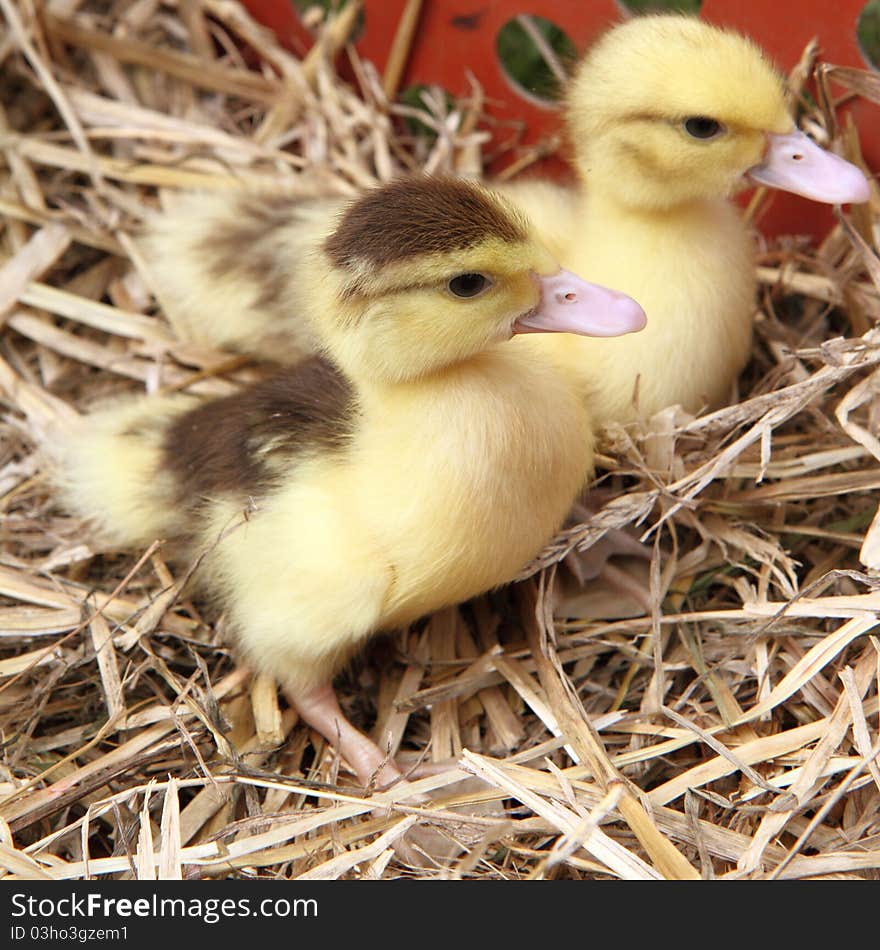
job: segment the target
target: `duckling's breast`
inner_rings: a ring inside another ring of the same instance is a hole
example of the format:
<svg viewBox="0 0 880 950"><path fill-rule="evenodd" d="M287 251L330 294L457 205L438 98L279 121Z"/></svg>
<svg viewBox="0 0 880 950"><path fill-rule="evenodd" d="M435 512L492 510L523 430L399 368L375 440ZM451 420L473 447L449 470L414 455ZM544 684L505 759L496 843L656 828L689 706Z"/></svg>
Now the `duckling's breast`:
<svg viewBox="0 0 880 950"><path fill-rule="evenodd" d="M722 402L749 355L755 287L752 241L736 209L721 201L703 203L682 210L660 214L613 213L607 208L586 206L578 225L578 235L563 258L563 265L587 279L614 287L638 299L648 316L647 328L636 334L604 339L559 335L525 338L514 345L551 354L564 363L589 392L591 410L598 423L645 418L676 402L691 412Z"/></svg>
<svg viewBox="0 0 880 950"><path fill-rule="evenodd" d="M545 359L537 361L507 345L431 383L422 382L377 406L364 405L366 415L379 410L383 426L364 433L355 446L357 489L365 517L393 569L394 581L383 621L388 626L401 624L446 604L458 602L510 580L551 539L592 470L593 431L584 404Z"/></svg>

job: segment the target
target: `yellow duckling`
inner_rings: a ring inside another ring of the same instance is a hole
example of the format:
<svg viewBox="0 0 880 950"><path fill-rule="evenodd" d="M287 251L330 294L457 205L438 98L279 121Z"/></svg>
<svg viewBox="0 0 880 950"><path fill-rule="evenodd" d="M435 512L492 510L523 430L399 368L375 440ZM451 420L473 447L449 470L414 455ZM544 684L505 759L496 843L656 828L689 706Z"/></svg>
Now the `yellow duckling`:
<svg viewBox="0 0 880 950"><path fill-rule="evenodd" d="M858 168L818 146L796 129L785 99L784 81L755 44L742 36L684 15L639 16L610 30L589 51L571 80L567 100L567 122L581 187L574 191L543 182L510 185L503 192L526 212L563 265L587 277L623 289L641 302L650 318L648 330L623 348L614 341L561 339L522 341L562 360L592 392L590 407L597 423L646 417L675 402L692 411L722 402L750 354L755 291L753 243L739 212L727 199L746 179L829 203L862 202L869 198L868 182Z"/></svg>
<svg viewBox="0 0 880 950"><path fill-rule="evenodd" d="M675 402L692 411L723 402L750 352L755 290L752 241L738 210L726 199L747 180L795 192L815 200L834 203L867 201L869 189L861 170L819 147L796 129L785 99L783 79L751 40L686 15L639 16L610 30L589 51L570 82L566 115L580 187L574 190L543 181L508 184L502 192L528 215L553 254L570 270L633 295L651 316L648 330L632 341L576 339L568 336L521 341L563 361L589 391L591 411L597 424L646 417ZM339 203L320 199L275 212L249 198L195 196L155 224L147 248L167 311L183 335L281 361L294 359L314 346L299 315L301 287L288 279Z"/></svg>
<svg viewBox="0 0 880 950"><path fill-rule="evenodd" d="M591 471L592 426L582 397L545 361L507 342L517 332L626 333L643 328L646 316L633 300L563 272L514 210L476 185L454 180L413 178L373 190L344 209L333 230L314 252L302 310L323 353L239 393L203 404L187 396L141 400L84 418L81 430L64 437L59 459L67 505L94 521L107 540L127 547L164 537L181 540L188 558L205 551L201 572L206 591L225 608L243 652L256 668L278 677L304 720L337 746L362 781L390 782L400 774L379 748L346 721L331 687L332 676L373 632L402 625L507 581L542 547L559 526Z"/></svg>

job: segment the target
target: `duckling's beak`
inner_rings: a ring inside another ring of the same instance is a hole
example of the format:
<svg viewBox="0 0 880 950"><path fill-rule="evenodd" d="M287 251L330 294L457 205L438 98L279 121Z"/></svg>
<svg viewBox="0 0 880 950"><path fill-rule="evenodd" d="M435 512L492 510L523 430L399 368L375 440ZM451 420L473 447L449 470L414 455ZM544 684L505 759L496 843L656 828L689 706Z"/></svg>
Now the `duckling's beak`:
<svg viewBox="0 0 880 950"><path fill-rule="evenodd" d="M647 318L641 306L629 296L611 289L584 281L569 271L561 270L556 275L539 278L540 298L536 308L515 320L512 333L547 332L568 332L587 336L608 337L639 331L646 326Z"/></svg>
<svg viewBox="0 0 880 950"><path fill-rule="evenodd" d="M763 162L749 169L746 174L753 182L795 193L810 199L831 204L862 203L870 199L869 181L858 167L816 144L799 129L787 135L773 134L768 135L768 148Z"/></svg>

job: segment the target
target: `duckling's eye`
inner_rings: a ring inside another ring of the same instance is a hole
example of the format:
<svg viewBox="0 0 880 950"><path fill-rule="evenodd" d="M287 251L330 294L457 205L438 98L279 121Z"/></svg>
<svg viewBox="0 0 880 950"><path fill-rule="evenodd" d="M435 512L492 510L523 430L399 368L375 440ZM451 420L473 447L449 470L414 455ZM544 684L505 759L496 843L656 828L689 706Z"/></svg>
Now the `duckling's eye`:
<svg viewBox="0 0 880 950"><path fill-rule="evenodd" d="M684 128L687 133L695 138L704 140L714 138L723 132L724 128L720 122L711 118L703 116L694 116L686 119L684 123Z"/></svg>
<svg viewBox="0 0 880 950"><path fill-rule="evenodd" d="M454 295L461 298L471 298L480 294L491 286L492 282L490 278L482 274L476 273L464 273L450 279L447 286L450 292Z"/></svg>

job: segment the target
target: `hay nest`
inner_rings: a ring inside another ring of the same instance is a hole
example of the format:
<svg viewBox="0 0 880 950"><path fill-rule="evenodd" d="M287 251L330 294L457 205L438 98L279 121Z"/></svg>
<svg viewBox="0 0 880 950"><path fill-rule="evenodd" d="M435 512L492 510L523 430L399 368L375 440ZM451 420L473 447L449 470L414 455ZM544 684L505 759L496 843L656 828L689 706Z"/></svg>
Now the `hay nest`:
<svg viewBox="0 0 880 950"><path fill-rule="evenodd" d="M450 878L877 877L880 860L878 709L880 519L874 519L880 481L878 299L877 200L843 218L818 248L792 237L761 249L754 356L733 406L695 418L664 412L646 426L608 431L600 489L610 500L564 531L516 585L379 641L344 676L339 691L352 718L388 738L401 763L434 762L434 772L403 789L365 795L327 748L279 701L274 685L235 666L220 617L204 616L164 561L160 544L130 555L93 549L83 526L55 507L37 448L40 432L110 393L167 390L228 391L261 371L228 355L179 345L158 309L130 236L160 206L161 190L252 188L287 194L350 193L411 169L480 174L483 156L479 90L451 110L439 92L419 109L389 103L377 72L350 50L358 89L342 82L327 63L350 29L352 8L324 26L318 50L299 62L230 0L57 1L36 18L32 3L0 0L5 19L0 58L6 105L0 112L2 243L0 362L0 637L0 818L0 875L8 878L393 877ZM629 604L601 584L575 585L580 554L609 528L634 528L656 545L652 567L640 575L651 609ZM859 161L855 132L837 133L827 79L848 83L846 93L877 97L877 79L866 73L821 69L819 105L804 102L806 125L823 141L835 138ZM449 844L444 856L403 858L394 843L415 823ZM792 79L795 96L814 66L809 50ZM518 171L530 158L510 155Z"/></svg>

